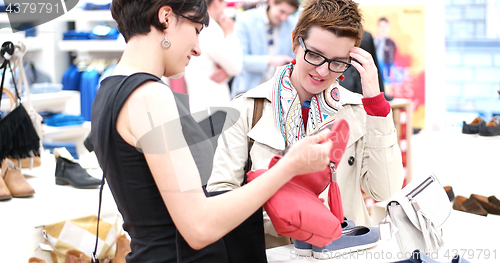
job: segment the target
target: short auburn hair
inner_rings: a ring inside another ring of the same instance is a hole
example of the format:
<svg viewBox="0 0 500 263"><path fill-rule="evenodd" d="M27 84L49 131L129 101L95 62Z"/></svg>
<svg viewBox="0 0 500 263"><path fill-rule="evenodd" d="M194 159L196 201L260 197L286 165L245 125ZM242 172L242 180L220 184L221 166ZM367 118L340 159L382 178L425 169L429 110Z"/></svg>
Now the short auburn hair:
<svg viewBox="0 0 500 263"><path fill-rule="evenodd" d="M304 9L301 11L299 19L293 32L293 50L299 45L298 41L298 37L302 37L304 40L308 38L309 29L316 26L333 33L334 34L339 37L347 37L355 39L355 45L359 47L363 35L362 16L358 8L358 4L351 0L306 0L304 3Z"/></svg>

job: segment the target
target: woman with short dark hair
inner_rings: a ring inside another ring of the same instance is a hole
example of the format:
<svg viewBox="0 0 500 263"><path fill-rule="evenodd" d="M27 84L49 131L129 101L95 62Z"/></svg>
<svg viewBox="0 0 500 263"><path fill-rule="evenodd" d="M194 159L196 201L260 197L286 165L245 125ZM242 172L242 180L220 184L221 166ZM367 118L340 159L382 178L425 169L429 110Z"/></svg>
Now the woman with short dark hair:
<svg viewBox="0 0 500 263"><path fill-rule="evenodd" d="M124 220L124 228L131 237L131 251L127 256L127 262L227 262L226 252L223 243L218 240L250 216L284 184L296 175L322 170L328 163L328 154L332 145L331 141L324 143L327 131L312 137L298 144L274 167L250 184L239 190L206 199L201 184L200 175L210 175L212 166L213 150L210 140L191 116L184 97L174 93L161 80L161 76L170 77L182 75L191 57L201 55L197 36L209 20L205 0L112 0L111 12L127 42L126 47L120 60L111 76L102 81L92 107L92 141L98 160L120 212ZM305 159L300 153L312 151L318 153L319 158Z"/></svg>

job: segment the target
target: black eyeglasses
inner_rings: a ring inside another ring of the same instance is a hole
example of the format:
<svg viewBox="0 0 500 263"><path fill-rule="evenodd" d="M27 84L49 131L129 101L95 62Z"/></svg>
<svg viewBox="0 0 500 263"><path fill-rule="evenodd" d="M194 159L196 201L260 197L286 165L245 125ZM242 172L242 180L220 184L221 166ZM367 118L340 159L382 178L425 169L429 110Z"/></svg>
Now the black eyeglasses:
<svg viewBox="0 0 500 263"><path fill-rule="evenodd" d="M300 38L299 36L298 40L304 51L304 60L310 64L316 66L320 66L326 62L328 62L328 67L330 71L337 73L342 73L346 71L351 65L350 63L336 60L332 60L327 58L322 55L315 52L307 49L301 36Z"/></svg>

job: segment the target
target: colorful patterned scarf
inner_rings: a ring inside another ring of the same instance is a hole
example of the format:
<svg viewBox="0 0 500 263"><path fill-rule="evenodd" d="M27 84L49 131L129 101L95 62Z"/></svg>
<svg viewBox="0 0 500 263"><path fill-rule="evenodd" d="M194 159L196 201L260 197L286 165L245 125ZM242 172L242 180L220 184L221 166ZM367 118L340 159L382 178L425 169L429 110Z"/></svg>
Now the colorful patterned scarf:
<svg viewBox="0 0 500 263"><path fill-rule="evenodd" d="M302 119L302 105L297 92L291 84L290 77L293 70L293 65L289 64L277 69L275 74L272 95L272 104L274 111L275 120L282 133L286 146L291 145L295 142L327 125L331 124L334 122L339 106L339 94L338 83L334 82L332 85L322 92L313 96L311 99L307 125L305 128Z"/></svg>

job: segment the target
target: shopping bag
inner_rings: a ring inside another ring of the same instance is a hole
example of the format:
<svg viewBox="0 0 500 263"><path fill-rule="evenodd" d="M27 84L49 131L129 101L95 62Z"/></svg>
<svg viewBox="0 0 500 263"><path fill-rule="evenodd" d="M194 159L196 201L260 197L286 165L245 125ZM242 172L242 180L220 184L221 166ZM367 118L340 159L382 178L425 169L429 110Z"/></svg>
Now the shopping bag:
<svg viewBox="0 0 500 263"><path fill-rule="evenodd" d="M90 215L88 216L63 221L43 226L42 232L44 243L52 248L51 255L54 263L64 263L68 255L76 255L80 258L82 252L87 262L90 262L91 254L93 252L96 235L97 215ZM112 259L115 255L116 248L115 244L117 235L121 232L121 218L115 213L102 213L99 223L99 245L97 251L97 255L101 262Z"/></svg>

